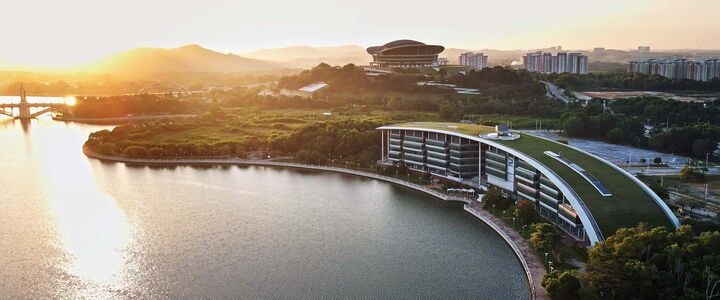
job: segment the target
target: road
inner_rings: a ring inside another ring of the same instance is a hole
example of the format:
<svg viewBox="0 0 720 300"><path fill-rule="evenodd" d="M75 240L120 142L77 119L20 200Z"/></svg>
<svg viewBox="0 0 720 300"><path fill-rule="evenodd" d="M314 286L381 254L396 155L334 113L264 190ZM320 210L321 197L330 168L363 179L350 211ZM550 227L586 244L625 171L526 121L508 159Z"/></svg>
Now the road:
<svg viewBox="0 0 720 300"><path fill-rule="evenodd" d="M551 97L560 100L566 103L569 103L575 100L565 95L565 91L557 86L549 82L545 81L538 81L545 85L547 92L546 96Z"/></svg>
<svg viewBox="0 0 720 300"><path fill-rule="evenodd" d="M553 140L563 139L568 141L568 144L575 147L598 156L612 163L625 168L631 173L644 173L648 175L675 175L679 174L680 170L690 159L687 157L623 145L612 144L600 141L581 139L562 136L556 131L520 130L519 131ZM667 167L651 168L644 166L648 162L652 162L656 157L660 157ZM708 173L715 174L720 174L720 167L711 167ZM645 163L640 162L641 159L646 159ZM631 167L627 168L628 162L630 162Z"/></svg>

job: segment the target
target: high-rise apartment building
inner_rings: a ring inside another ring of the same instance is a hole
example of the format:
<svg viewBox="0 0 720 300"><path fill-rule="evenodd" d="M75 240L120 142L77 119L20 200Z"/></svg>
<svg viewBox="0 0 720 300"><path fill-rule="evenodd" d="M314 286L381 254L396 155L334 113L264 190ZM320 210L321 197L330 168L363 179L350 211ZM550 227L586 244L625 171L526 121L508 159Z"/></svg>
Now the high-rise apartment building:
<svg viewBox="0 0 720 300"><path fill-rule="evenodd" d="M588 57L579 53L573 53L559 52L554 56L550 53L544 53L541 51L530 53L523 56L523 64L525 69L531 72L550 73L562 73L583 74L587 74L588 70Z"/></svg>
<svg viewBox="0 0 720 300"><path fill-rule="evenodd" d="M629 62L628 72L635 73L639 73L651 75L659 75L671 79L689 79L701 81L708 81L714 78L720 78L720 58L689 59L683 58L661 59L647 58Z"/></svg>
<svg viewBox="0 0 720 300"><path fill-rule="evenodd" d="M471 67L480 70L487 67L488 57L482 53L467 52L460 55L459 58L459 64L462 65Z"/></svg>

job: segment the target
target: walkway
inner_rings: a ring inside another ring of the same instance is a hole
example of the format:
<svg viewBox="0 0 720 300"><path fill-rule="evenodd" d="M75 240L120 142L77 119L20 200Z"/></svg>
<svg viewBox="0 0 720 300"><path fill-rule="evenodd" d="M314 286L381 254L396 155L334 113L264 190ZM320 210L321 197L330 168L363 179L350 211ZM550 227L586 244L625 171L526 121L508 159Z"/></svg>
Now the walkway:
<svg viewBox="0 0 720 300"><path fill-rule="evenodd" d="M228 158L224 159L134 159L102 155L93 152L83 146L83 153L89 157L106 161L154 165L248 165L278 167L286 167L304 169L327 171L360 176L380 180L396 184L426 193L445 201L456 201L466 203L464 209L485 223L499 234L513 250L522 264L528 279L531 292L530 299L549 299L541 285L542 278L546 273L542 262L527 242L516 232L501 220L482 209L475 209L471 207L471 201L468 197L450 195L416 184L395 178L368 172L327 166L303 164L263 160Z"/></svg>
<svg viewBox="0 0 720 300"><path fill-rule="evenodd" d="M524 238L516 231L499 218L493 215L484 209L475 207L471 204L466 204L464 209L478 218L495 230L511 247L521 262L525 270L530 286L532 299L549 299L544 289L541 285L542 280L546 272L542 260L538 257L536 252Z"/></svg>

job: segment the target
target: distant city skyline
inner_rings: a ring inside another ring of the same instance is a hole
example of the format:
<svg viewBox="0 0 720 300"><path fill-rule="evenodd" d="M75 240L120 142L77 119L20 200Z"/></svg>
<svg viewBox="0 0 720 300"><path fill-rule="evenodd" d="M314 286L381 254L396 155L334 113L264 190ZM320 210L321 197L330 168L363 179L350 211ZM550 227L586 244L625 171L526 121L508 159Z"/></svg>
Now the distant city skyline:
<svg viewBox="0 0 720 300"><path fill-rule="evenodd" d="M0 66L55 67L83 64L130 48L143 47L171 48L189 44L198 44L211 49L239 54L259 49L298 45L319 46L358 45L366 47L390 40L407 38L445 45L447 48L508 50L513 49L529 50L561 45L566 49L592 49L596 47L626 50L649 45L653 51L669 49L720 49L720 39L712 38L720 35L720 3L716 0L692 0L582 1L556 0L539 3L516 0L452 0L440 3L418 0L408 9L407 1L335 1L321 0L289 1L269 0L257 2L221 0L195 0L178 2L169 0L108 2L87 0L50 1L31 0L6 3L2 6L7 13L0 20L0 31L6 43L13 46L0 48Z"/></svg>

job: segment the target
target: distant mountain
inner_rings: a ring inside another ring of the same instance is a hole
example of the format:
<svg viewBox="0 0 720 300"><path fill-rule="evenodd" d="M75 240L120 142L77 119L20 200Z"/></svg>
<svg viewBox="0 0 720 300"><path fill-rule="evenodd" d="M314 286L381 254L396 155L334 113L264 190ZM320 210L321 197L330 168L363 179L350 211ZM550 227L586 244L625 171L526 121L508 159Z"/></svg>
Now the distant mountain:
<svg viewBox="0 0 720 300"><path fill-rule="evenodd" d="M145 76L157 73L180 72L209 72L240 73L279 70L285 68L282 64L243 57L233 54L224 54L196 45L188 45L173 49L157 48L137 48L121 52L81 68L90 72L110 73L135 76Z"/></svg>
<svg viewBox="0 0 720 300"><path fill-rule="evenodd" d="M366 52L365 48L355 45L344 45L342 46L319 47L303 46L292 46L280 48L275 48L265 49L243 54L245 57L276 62L278 62L287 67L296 68L309 68L315 66L320 63L326 63L332 65L344 65L350 63L358 65L364 65L372 60L371 56Z"/></svg>

